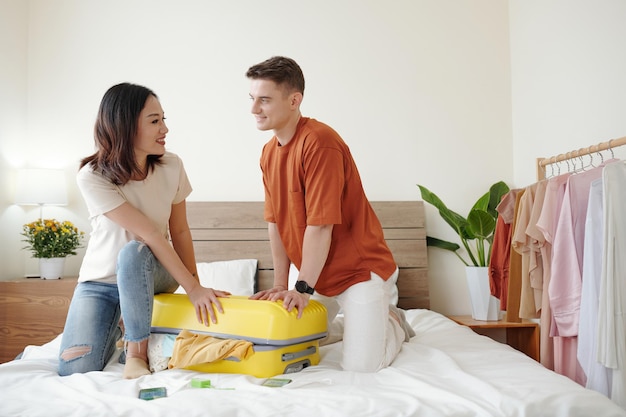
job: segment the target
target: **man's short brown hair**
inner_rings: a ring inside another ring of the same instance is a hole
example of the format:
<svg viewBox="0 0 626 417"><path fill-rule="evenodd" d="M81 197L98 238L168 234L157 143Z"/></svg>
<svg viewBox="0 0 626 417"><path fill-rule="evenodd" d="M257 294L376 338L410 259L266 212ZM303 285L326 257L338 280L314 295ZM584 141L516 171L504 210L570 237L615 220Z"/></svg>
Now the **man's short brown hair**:
<svg viewBox="0 0 626 417"><path fill-rule="evenodd" d="M250 79L264 79L273 81L279 86L284 86L288 92L295 92L304 93L305 83L303 73L299 65L292 59L280 56L274 56L264 61L249 68L245 75Z"/></svg>

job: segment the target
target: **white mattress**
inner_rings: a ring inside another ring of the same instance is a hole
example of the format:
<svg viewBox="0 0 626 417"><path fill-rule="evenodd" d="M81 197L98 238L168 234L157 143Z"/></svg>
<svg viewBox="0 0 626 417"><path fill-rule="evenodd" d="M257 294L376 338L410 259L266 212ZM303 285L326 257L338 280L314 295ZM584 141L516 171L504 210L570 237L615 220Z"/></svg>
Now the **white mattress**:
<svg viewBox="0 0 626 417"><path fill-rule="evenodd" d="M341 350L341 342L321 348L321 364L287 376L293 382L281 388L261 387L264 380L245 375L223 374L206 374L183 370L167 370L134 380L121 379L122 367L115 356L104 371L60 377L56 373L59 338L41 347L29 346L22 359L0 365L0 416L131 416L273 416L388 416L392 417L407 416L506 416L595 417L626 416L626 412L601 394L585 389L567 378L547 370L535 361L505 345L475 333L430 310L408 310L407 317L418 335L406 343L392 366L372 375L341 371L338 364ZM137 399L139 388L167 387L168 397L149 401ZM212 385L222 389L192 388L190 382L195 376L211 379Z"/></svg>

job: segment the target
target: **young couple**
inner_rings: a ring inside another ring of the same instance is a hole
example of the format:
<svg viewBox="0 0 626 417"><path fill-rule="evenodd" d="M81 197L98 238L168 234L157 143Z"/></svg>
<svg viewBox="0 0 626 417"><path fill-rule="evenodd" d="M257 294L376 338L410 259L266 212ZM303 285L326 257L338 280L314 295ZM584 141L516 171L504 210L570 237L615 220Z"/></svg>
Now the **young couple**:
<svg viewBox="0 0 626 417"><path fill-rule="evenodd" d="M382 227L365 195L357 168L348 147L332 128L314 119L303 117L299 111L304 92L304 76L297 62L285 57L273 57L249 68L251 108L258 129L275 134L262 150L261 163L265 193L264 217L267 222L274 267L274 287L254 294L253 299L282 300L286 310L297 309L299 316L313 295L328 307L330 324L341 307L343 314L343 370L373 373L389 365L413 333L400 310L394 304L398 269L383 236ZM201 286L196 271L196 262L186 215L185 201L192 189L181 160L177 155L166 151L165 140L168 131L163 110L156 94L146 87L125 83L112 86L102 98L94 129L96 152L81 161L77 181L89 212L92 231L66 321L59 356L59 375L103 369L114 353L117 341L124 335L124 377L130 379L150 374L147 355L154 293L172 293L181 284L194 306L199 323L215 322L214 307L223 312L219 298L229 296L227 292ZM288 275L291 262L299 269L299 276L295 288L288 288Z"/></svg>

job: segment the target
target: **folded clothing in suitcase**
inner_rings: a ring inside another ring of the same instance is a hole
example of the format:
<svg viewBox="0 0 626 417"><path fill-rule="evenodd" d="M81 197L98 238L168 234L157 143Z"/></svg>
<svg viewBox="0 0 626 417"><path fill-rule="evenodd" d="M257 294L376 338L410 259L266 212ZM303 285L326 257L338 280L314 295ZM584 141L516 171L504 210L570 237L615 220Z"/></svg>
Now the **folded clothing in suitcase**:
<svg viewBox="0 0 626 417"><path fill-rule="evenodd" d="M207 326L197 321L195 309L185 294L160 294L155 296L152 320L152 333L162 333L177 334L183 329L224 339L238 339L253 342L254 353L241 361L228 359L190 366L186 369L215 373L239 373L252 375L258 377L267 377L299 371L306 367L319 364L319 340L327 335L327 313L323 304L311 299L299 320L295 309L289 312L284 308L281 301L253 300L240 296L231 296L227 298L220 298L224 313L215 310L217 323L211 323Z"/></svg>

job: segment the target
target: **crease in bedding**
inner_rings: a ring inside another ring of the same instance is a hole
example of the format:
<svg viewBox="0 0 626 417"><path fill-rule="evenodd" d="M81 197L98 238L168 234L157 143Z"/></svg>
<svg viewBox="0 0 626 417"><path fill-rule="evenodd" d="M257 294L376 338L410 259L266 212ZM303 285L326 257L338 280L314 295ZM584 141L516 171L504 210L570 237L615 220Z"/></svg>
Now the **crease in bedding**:
<svg viewBox="0 0 626 417"><path fill-rule="evenodd" d="M584 388L568 378L550 371L518 351L473 332L432 311L426 310L406 310L406 318L417 334L406 343L392 365L376 373L361 373L342 371L339 365L341 354L341 342L321 347L321 363L286 376L293 381L279 389L260 385L266 379L240 374L208 374L182 369L172 369L131 380L121 378L123 366L117 363L115 355L103 371L59 377L56 373L59 337L46 345L27 347L22 359L0 365L0 416L130 416L160 416L183 415L187 417L202 416L322 416L429 417L499 416L514 417L625 417L626 412L601 394ZM168 397L144 402L136 397L140 388L167 387ZM190 387L193 377L210 378L212 386L230 389L218 390Z"/></svg>

